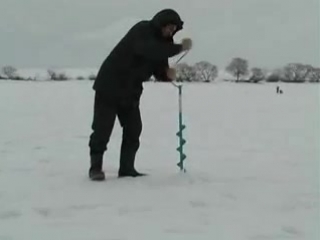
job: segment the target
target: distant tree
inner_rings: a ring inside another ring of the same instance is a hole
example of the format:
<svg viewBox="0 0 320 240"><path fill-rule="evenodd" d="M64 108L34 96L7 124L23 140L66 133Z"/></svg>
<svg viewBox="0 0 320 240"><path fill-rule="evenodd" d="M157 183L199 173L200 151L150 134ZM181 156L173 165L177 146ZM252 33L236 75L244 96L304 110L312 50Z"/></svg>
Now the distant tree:
<svg viewBox="0 0 320 240"><path fill-rule="evenodd" d="M309 81L312 82L320 82L320 68L314 68L310 71L309 76Z"/></svg>
<svg viewBox="0 0 320 240"><path fill-rule="evenodd" d="M59 77L55 80L62 80L60 81L64 80L68 80L69 79L65 73L59 73L58 76Z"/></svg>
<svg viewBox="0 0 320 240"><path fill-rule="evenodd" d="M77 80L84 80L85 78L83 76L79 76L78 75Z"/></svg>
<svg viewBox="0 0 320 240"><path fill-rule="evenodd" d="M3 74L5 74L9 79L13 79L13 78L17 77L17 69L12 66L4 66L2 69Z"/></svg>
<svg viewBox="0 0 320 240"><path fill-rule="evenodd" d="M180 82L191 82L195 80L196 76L196 72L194 67L189 65L185 63L181 63L176 66L177 73L177 78L176 80Z"/></svg>
<svg viewBox="0 0 320 240"><path fill-rule="evenodd" d="M60 81L64 80L68 80L69 79L66 75L65 73L57 73L54 71L50 69L47 71L50 78L50 80Z"/></svg>
<svg viewBox="0 0 320 240"><path fill-rule="evenodd" d="M57 73L54 71L50 69L48 70L47 71L47 72L50 78L50 80L56 80L57 76Z"/></svg>
<svg viewBox="0 0 320 240"><path fill-rule="evenodd" d="M256 83L265 79L265 74L261 68L255 68L257 67L251 69L251 76L249 80L255 83Z"/></svg>
<svg viewBox="0 0 320 240"><path fill-rule="evenodd" d="M97 76L95 74L91 74L89 77L89 80L95 80Z"/></svg>
<svg viewBox="0 0 320 240"><path fill-rule="evenodd" d="M27 80L25 78L17 75L17 76L12 77L11 79L14 80Z"/></svg>
<svg viewBox="0 0 320 240"><path fill-rule="evenodd" d="M284 67L284 77L283 81L286 82L305 82L308 76L313 69L313 67L309 65L305 65L300 63L290 63Z"/></svg>
<svg viewBox="0 0 320 240"><path fill-rule="evenodd" d="M194 65L194 68L196 76L196 81L209 82L214 81L215 79L218 75L218 67L206 61L200 61Z"/></svg>
<svg viewBox="0 0 320 240"><path fill-rule="evenodd" d="M273 73L266 78L266 82L279 82L281 79L279 75L275 73Z"/></svg>
<svg viewBox="0 0 320 240"><path fill-rule="evenodd" d="M272 73L268 76L266 78L266 82L278 82L282 81L284 75L284 71L283 68L277 68L279 69L274 69Z"/></svg>
<svg viewBox="0 0 320 240"><path fill-rule="evenodd" d="M241 76L246 76L249 72L248 67L249 69L248 61L244 59L240 58L233 58L233 59L230 63L226 68L226 71L230 73L231 74L236 77L236 82L238 82L239 81Z"/></svg>

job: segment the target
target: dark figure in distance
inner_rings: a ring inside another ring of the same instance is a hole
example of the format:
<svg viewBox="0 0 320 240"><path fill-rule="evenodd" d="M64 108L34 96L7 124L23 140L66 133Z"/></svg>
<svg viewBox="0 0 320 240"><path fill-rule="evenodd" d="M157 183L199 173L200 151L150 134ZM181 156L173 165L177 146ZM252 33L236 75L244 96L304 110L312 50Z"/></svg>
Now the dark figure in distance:
<svg viewBox="0 0 320 240"><path fill-rule="evenodd" d="M107 148L114 125L116 117L118 118L123 131L122 136L122 142L120 152L120 165L118 173L118 177L134 177L146 175L137 171L134 166L136 153L140 145L140 137L142 129L142 123L139 105L140 99L143 89L143 82L149 80L152 75L160 81L171 81L175 79L176 75L175 69L169 67L168 58L175 56L184 51L192 49L192 41L188 38L182 40L181 44L174 43L173 38L174 34L183 29L183 22L177 12L171 9L164 9L156 14L151 20L147 20L141 21L134 25L113 49L100 68L96 79L93 86L95 91L94 108L94 113L92 125L93 132L90 136L89 144L90 150L90 163L89 176L91 180L105 180L105 175L102 170L103 160L103 155Z"/></svg>
<svg viewBox="0 0 320 240"><path fill-rule="evenodd" d="M278 85L276 90L277 92L277 94L283 94L283 92Z"/></svg>

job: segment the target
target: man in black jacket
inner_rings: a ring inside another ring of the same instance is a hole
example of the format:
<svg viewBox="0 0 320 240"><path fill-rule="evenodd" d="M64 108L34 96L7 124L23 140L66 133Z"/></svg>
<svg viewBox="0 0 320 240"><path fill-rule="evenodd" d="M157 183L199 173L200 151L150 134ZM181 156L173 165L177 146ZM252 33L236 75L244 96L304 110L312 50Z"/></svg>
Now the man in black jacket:
<svg viewBox="0 0 320 240"><path fill-rule="evenodd" d="M183 22L177 12L171 9L164 9L156 14L151 20L141 21L134 25L115 47L103 63L99 71L93 86L95 92L93 121L89 144L90 149L91 165L89 171L89 177L93 180L105 180L105 175L102 169L103 155L107 148L114 125L117 116L123 129L120 157L120 167L118 173L118 177L134 177L146 175L136 171L134 166L135 156L140 144L140 136L142 129L142 123L140 114L139 103L143 89L142 82L149 80L153 74L159 81L170 81L175 79L175 70L169 67L168 58L172 57L184 51L191 49L192 43L191 39L183 39L180 45L173 42L173 35L183 28Z"/></svg>

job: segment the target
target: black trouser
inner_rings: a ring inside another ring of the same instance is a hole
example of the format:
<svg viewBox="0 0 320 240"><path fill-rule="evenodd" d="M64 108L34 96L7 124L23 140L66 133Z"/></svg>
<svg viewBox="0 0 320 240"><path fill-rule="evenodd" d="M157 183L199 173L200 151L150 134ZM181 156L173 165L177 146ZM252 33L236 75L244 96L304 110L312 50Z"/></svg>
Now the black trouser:
<svg viewBox="0 0 320 240"><path fill-rule="evenodd" d="M106 95L100 92L95 92L94 109L94 114L92 126L93 131L90 137L89 145L90 149L90 155L102 155L107 150L107 146L113 129L116 117L118 117L121 127L122 125L123 131L120 158L120 170L125 171L130 170L134 168L134 162L136 153L140 145L139 139L142 131L142 124L139 106L138 102L124 103L111 99Z"/></svg>

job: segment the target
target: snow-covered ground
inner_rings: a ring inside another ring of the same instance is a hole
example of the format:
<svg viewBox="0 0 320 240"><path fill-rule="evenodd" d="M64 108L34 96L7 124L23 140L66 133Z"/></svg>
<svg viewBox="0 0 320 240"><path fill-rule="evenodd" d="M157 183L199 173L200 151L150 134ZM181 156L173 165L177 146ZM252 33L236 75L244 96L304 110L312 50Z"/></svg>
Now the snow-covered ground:
<svg viewBox="0 0 320 240"><path fill-rule="evenodd" d="M284 95L276 95L276 84L239 84L229 83L185 85L183 95L186 143L186 173L180 173L176 165L178 161L177 142L177 90L170 84L146 83L141 105L144 128L141 139L141 147L137 157L137 166L140 171L151 173L149 177L134 179L116 179L121 138L121 131L118 122L114 130L104 164L107 180L100 183L88 181L87 174L89 165L88 146L93 109L92 81L76 81L62 82L34 82L0 81L0 240L191 240L285 240L289 239L306 240L320 240L319 221L319 85L307 84L282 84Z"/></svg>

